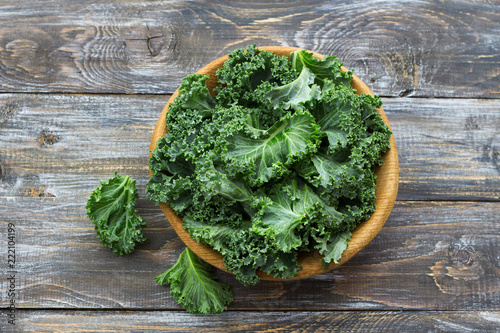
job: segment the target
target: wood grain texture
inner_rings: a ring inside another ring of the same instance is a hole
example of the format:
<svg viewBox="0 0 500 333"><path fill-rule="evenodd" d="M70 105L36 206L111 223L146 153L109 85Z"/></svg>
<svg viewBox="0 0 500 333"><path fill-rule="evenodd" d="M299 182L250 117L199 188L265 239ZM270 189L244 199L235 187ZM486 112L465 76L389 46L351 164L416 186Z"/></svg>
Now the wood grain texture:
<svg viewBox="0 0 500 333"><path fill-rule="evenodd" d="M500 107L499 100L418 99L406 98L407 99L384 100L386 112L392 124L400 159L400 184L398 198L402 200L434 200L438 198L442 200L500 200Z"/></svg>
<svg viewBox="0 0 500 333"><path fill-rule="evenodd" d="M232 50L249 44L295 46L313 50L323 54L336 55L378 94L386 96L500 97L499 53L500 37L500 8L498 2L485 1L464 1L444 2L439 0L418 2L405 0L391 1L307 1L303 2L275 1L145 1L141 0L111 1L72 1L56 2L21 0L0 5L0 92L63 92L172 94L183 77Z"/></svg>
<svg viewBox="0 0 500 333"><path fill-rule="evenodd" d="M470 311L424 312L420 311L404 312L371 311L317 312L245 312L244 316L239 312L227 312L213 316L192 315L182 312L138 311L73 311L69 312L57 311L35 311L20 311L16 331L4 323L0 323L1 331L21 333L34 332L40 333L51 332L79 332L83 331L100 332L181 332L185 331L210 332L351 332L497 332L500 321L500 311Z"/></svg>
<svg viewBox="0 0 500 333"><path fill-rule="evenodd" d="M364 250L340 268L309 279L282 282L264 281L255 286L244 287L229 274L216 270L217 276L231 285L236 300L230 305L230 310L335 310L352 309L390 310L399 309L432 310L500 310L500 263L498 255L500 227L497 223L500 207L496 202L422 202L397 202L392 214L379 234ZM175 263L184 246L156 206L144 199L139 200L137 208L148 224L144 234L150 239L129 256L117 257L107 248L100 245L91 223L85 216L85 194L73 198L53 197L18 197L0 201L0 211L5 212L0 219L0 227L3 231L9 222L17 225L17 307L22 308L179 309L166 288L155 283L154 278ZM0 280L0 290L7 290L7 279ZM8 298L1 298L0 307L7 307ZM0 249L6 249L6 239L0 239Z"/></svg>
<svg viewBox="0 0 500 333"><path fill-rule="evenodd" d="M115 170L136 177L139 184L145 184L148 178L148 148L156 121L169 96L88 95L16 94L0 94L0 197L36 195L50 195L82 198L96 184L97 180L109 177ZM499 100L457 99L384 98L384 109L392 126L398 149L400 172L399 200L500 200L500 104Z"/></svg>
<svg viewBox="0 0 500 333"><path fill-rule="evenodd" d="M20 294L19 307L56 308L179 309L165 288L155 285L153 278L174 263L183 246L159 209L142 196L137 203L139 211L149 223L145 233L149 240L130 257L118 258L99 244L84 208L88 195L101 179L111 176L114 170L131 175L137 182L139 193L143 193L148 178L147 155L154 123L169 96L2 94L0 100L0 222L3 229L9 221L19 226L18 250ZM499 300L498 226L499 206L498 137L500 101L491 100L418 99L384 99L385 107L396 137L401 165L400 199L386 226L370 245L342 269L301 282L274 283L264 282L254 287L243 288L228 275L217 273L221 278L230 282L235 292L234 309L246 310L301 309L318 310L333 309L426 309L435 310L498 309ZM468 199L491 202L444 202L440 201ZM5 249L5 239L1 239L0 248ZM413 198L423 202L404 202ZM6 306L4 298L0 306Z"/></svg>
<svg viewBox="0 0 500 333"><path fill-rule="evenodd" d="M0 260L0 332L148 332L171 331L231 332L347 332L499 332L500 320L500 225L500 2L487 0L461 1L424 0L310 1L70 0L62 1L20 0L0 2L0 256L7 259L7 223L16 224L16 328L7 323L7 266ZM212 316L187 315L168 293L168 288L155 284L154 277L172 265L184 247L158 207L141 195L136 209L149 222L145 232L149 240L128 257L117 257L99 243L83 206L99 179L110 177L115 170L137 179L138 191L143 194L148 177L148 145L160 111L185 76L230 51L249 44L293 46L337 56L384 100L384 109L394 130L400 163L400 184L396 206L381 232L362 252L340 268L306 280L278 282L265 281L246 289L227 273L215 271L219 278L230 283L236 298L227 312Z"/></svg>

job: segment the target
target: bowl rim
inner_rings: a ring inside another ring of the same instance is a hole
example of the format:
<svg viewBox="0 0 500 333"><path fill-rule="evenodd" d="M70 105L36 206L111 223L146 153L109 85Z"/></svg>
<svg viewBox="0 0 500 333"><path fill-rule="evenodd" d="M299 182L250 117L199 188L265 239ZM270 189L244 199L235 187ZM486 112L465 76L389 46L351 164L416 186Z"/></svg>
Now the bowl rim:
<svg viewBox="0 0 500 333"><path fill-rule="evenodd" d="M376 209L369 219L358 224L352 233L351 239L337 264L331 262L328 267L324 268L321 262L322 256L317 251L299 253L298 261L302 268L294 278L284 279L276 278L261 271L256 272L260 279L277 281L303 279L327 272L344 264L351 259L369 244L382 228L390 214L396 199L399 183L399 165L396 145L393 133L389 139L390 147L382 156L383 162L375 171L377 177L376 190ZM178 236L197 256L221 270L231 273L225 268L222 255L206 244L199 243L191 238L187 230L183 228L182 218L175 213L166 203L159 203L160 208ZM157 141L164 136L167 130L166 117L168 106L179 95L178 88L168 100L161 113L155 126L150 146L149 157L151 157L151 153L156 147ZM221 66L228 58L227 54L208 64L195 73L200 74L209 74L210 76L207 80L207 87L215 86L216 82L215 70ZM272 46L261 46L259 50L267 51L286 56L295 51L305 49L294 47ZM373 96L373 91L354 74L350 85L359 94L365 93ZM392 130L388 119L383 109L379 107L378 111L385 124ZM322 59L324 55L307 50L316 58ZM343 65L341 70L348 71Z"/></svg>

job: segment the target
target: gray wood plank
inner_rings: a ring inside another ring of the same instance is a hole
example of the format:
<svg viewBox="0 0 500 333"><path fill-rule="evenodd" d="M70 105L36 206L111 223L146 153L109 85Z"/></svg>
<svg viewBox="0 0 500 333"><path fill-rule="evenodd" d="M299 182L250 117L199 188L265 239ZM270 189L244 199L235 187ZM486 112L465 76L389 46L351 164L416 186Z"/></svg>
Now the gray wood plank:
<svg viewBox="0 0 500 333"><path fill-rule="evenodd" d="M0 196L46 196L71 197L87 194L99 180L110 177L115 170L136 177L138 184L144 185L148 178L148 151L153 128L168 96L9 94L1 94L0 99L0 168ZM400 160L400 180L398 200L500 200L500 102L496 100L460 99L384 98L384 108L392 125Z"/></svg>
<svg viewBox="0 0 500 333"><path fill-rule="evenodd" d="M296 46L339 57L348 68L352 69L379 94L386 96L500 97L500 77L498 71L500 60L500 12L498 3L489 1L455 1L451 3L436 0L421 2L403 0L393 1L338 2L330 1L296 2L282 1L238 2L184 1L144 1L140 0L112 1L72 1L56 2L21 0L0 5L0 92L64 92L172 94L183 77L233 49L250 44Z"/></svg>
<svg viewBox="0 0 500 333"><path fill-rule="evenodd" d="M230 310L392 310L396 309L433 310L500 310L500 288L498 248L500 244L500 227L497 222L500 211L498 202L400 202L396 205L387 223L374 240L359 254L345 265L328 273L304 280L278 282L264 281L254 286L244 287L229 274L216 270L217 277L231 284L235 298ZM91 223L86 217L82 198L38 197L9 198L0 202L0 228L5 231L8 223L16 224L16 265L17 307L23 308L180 309L170 296L168 288L156 284L153 278L173 265L184 246L157 208L145 199L139 202L138 211L149 224L144 234L150 239L129 256L117 257L107 248L100 245ZM8 280L1 279L0 290L8 290ZM0 240L0 248L7 249L7 240L4 236ZM9 299L5 297L0 300L0 307L8 306ZM8 272L6 265L2 265L0 273L5 277Z"/></svg>
<svg viewBox="0 0 500 333"><path fill-rule="evenodd" d="M447 199L452 200L500 200L500 104L495 100L467 99L422 99L406 98L404 99L386 99L384 108L391 122L396 141L400 165L400 176L399 199L422 200Z"/></svg>
<svg viewBox="0 0 500 333"><path fill-rule="evenodd" d="M219 315L205 316L190 315L182 312L136 311L132 312L124 311L115 312L111 311L40 311L22 311L18 313L17 325L15 329L4 322L0 323L6 332L75 332L81 330L97 332L117 331L122 332L163 332L167 331L226 332L326 332L395 332L499 332L500 311L468 311L424 312L420 311L382 312L364 312L354 311L332 312L244 312L227 312Z"/></svg>

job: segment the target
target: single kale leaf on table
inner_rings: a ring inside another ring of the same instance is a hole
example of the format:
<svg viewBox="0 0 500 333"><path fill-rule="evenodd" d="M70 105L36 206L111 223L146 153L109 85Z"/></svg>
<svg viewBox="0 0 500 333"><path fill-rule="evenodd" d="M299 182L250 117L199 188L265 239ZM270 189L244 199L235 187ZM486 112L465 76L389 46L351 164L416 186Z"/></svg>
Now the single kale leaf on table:
<svg viewBox="0 0 500 333"><path fill-rule="evenodd" d="M200 259L187 247L180 255L176 264L162 274L156 277L156 282L162 285L170 285L171 292L175 301L181 304L190 313L206 314L219 313L227 309L227 305L232 302L233 296L230 287L227 283L218 282L214 276L210 274L211 265Z"/></svg>
<svg viewBox="0 0 500 333"><path fill-rule="evenodd" d="M146 190L150 199L157 203L165 202L183 217L184 226L192 238L213 248L223 255L225 266L245 285L258 283L258 269L278 278L292 278L301 268L297 261L298 252L318 250L324 257L323 262L325 266L338 261L347 246L353 229L361 222L369 218L375 209L375 167L382 163L381 154L389 148L389 138L392 134L377 112L382 102L378 96L357 95L350 85L353 73L342 71L337 58L328 56L319 61L306 51L296 51L287 57L260 50L252 45L246 48L235 50L216 74L218 80L213 96L206 85L207 75L194 74L186 76L179 89L180 94L170 106L166 118L168 133L158 141L150 159L152 174Z"/></svg>
<svg viewBox="0 0 500 333"><path fill-rule="evenodd" d="M87 215L94 224L97 235L103 245L107 246L117 255L129 254L133 251L137 243L142 243L147 240L143 233L143 228L146 227L146 221L139 216L135 208L136 200L138 196L135 184L137 182L126 175L118 175L115 171L115 175L107 181L100 180L100 186L94 189L89 198L86 205Z"/></svg>

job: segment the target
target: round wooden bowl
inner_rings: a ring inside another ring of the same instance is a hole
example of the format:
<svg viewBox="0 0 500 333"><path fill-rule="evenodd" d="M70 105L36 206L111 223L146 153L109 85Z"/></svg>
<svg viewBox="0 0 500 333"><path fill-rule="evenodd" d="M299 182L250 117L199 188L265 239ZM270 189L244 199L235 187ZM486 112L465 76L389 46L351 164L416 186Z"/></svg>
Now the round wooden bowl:
<svg viewBox="0 0 500 333"><path fill-rule="evenodd" d="M344 252L338 264L332 262L326 270L321 263L322 257L318 252L304 252L299 254L298 261L302 268L293 279L300 279L314 276L328 271L345 263L368 245L381 229L391 212L397 195L399 178L399 169L398 158L394 136L390 136L390 148L383 156L383 164L376 171L377 178L376 189L376 209L369 220L360 223L353 232L348 248ZM220 269L226 271L221 254L205 244L199 243L192 239L183 227L182 218L176 215L172 209L165 203L160 203L160 208L180 238L194 253L207 262ZM168 112L168 105L173 102L178 94L177 90L169 99L158 119L151 141L150 151L155 150L157 141L166 134L167 128L166 119L166 112ZM211 92L217 83L216 72L228 58L227 54L202 68L197 73L211 75L207 80L207 85ZM272 52L279 55L289 56L292 52L302 49L293 47L268 46L270 47L259 47L259 49ZM358 94L364 93L373 95L372 91L354 74L351 84ZM258 276L263 280L282 280L259 271ZM381 107L378 112L386 124L390 127L389 121ZM323 55L312 52L316 58L322 59ZM345 67L341 68L346 71Z"/></svg>

